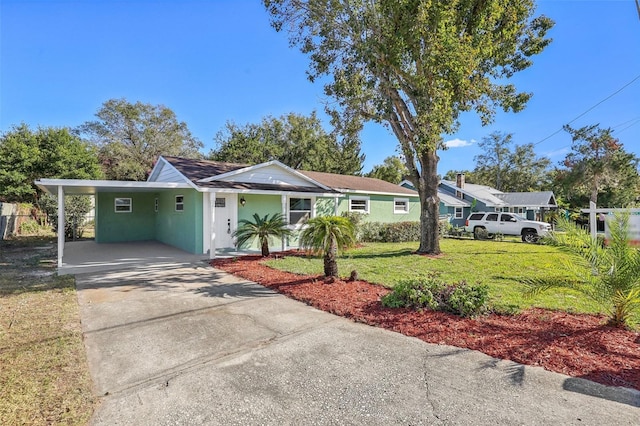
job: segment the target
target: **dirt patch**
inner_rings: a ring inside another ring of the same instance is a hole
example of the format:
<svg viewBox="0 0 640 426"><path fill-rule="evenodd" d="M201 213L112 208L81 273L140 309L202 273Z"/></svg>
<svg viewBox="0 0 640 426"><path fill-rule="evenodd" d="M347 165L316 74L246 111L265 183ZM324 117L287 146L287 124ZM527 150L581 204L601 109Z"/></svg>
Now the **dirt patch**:
<svg viewBox="0 0 640 426"><path fill-rule="evenodd" d="M322 276L304 276L272 269L263 264L260 256L247 256L240 258L214 260L213 266L270 288L322 310L371 325L385 328L432 343L449 345L476 350L497 358L511 360L523 364L540 366L548 370L586 379L612 386L621 386L640 390L640 333L605 326L605 317L539 309L531 309L514 316L493 314L475 319L463 319L447 313L404 309L391 309L382 307L380 297L390 292L386 288L363 281L348 281L338 280L326 285Z"/></svg>

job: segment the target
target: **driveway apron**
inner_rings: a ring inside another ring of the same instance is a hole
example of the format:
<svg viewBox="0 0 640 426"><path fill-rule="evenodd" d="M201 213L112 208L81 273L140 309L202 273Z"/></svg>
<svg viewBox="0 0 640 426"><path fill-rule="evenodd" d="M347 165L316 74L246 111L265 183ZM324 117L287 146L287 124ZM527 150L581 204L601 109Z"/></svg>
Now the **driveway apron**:
<svg viewBox="0 0 640 426"><path fill-rule="evenodd" d="M95 425L218 425L349 424L466 425L525 424L636 425L640 423L640 391L608 387L495 358L470 350L432 344L328 314L275 293L259 285L232 276L201 263L171 267L150 265L131 269L77 275L78 298L90 370L99 402L91 422Z"/></svg>

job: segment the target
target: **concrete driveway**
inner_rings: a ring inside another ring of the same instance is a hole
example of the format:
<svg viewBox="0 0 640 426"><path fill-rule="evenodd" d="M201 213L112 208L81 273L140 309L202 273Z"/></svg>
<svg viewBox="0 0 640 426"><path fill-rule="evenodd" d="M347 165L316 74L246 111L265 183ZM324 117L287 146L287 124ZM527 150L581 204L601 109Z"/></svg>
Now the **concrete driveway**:
<svg viewBox="0 0 640 426"><path fill-rule="evenodd" d="M164 265L77 275L78 295L90 369L101 401L91 422L96 425L129 425L200 424L221 425L344 424L469 425L558 424L603 425L640 423L640 392L611 388L522 365L494 359L478 352L430 344L392 332L363 325L325 313L199 263L172 267Z"/></svg>

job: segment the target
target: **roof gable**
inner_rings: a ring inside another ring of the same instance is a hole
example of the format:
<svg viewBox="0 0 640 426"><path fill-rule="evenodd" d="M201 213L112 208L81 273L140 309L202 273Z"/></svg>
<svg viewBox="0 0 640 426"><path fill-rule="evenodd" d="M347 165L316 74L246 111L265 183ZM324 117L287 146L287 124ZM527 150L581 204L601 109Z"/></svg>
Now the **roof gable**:
<svg viewBox="0 0 640 426"><path fill-rule="evenodd" d="M221 174L203 179L199 181L200 183L217 181L238 183L261 184L320 188L328 191L330 188L295 170L278 161L274 160L268 162L237 169Z"/></svg>
<svg viewBox="0 0 640 426"><path fill-rule="evenodd" d="M192 159L181 158L181 157L164 156L160 158L165 160L172 167L190 181L197 184L198 181L214 176L226 173L243 168L250 167L247 164L229 163L206 160Z"/></svg>
<svg viewBox="0 0 640 426"><path fill-rule="evenodd" d="M498 194L502 194L502 192L494 188L485 185L469 184L465 183L464 188L460 188L456 186L455 182L443 180L441 180L440 185L444 186L446 190L455 193L454 191L458 191L470 197L474 198L488 206L502 206L506 203L498 197Z"/></svg>

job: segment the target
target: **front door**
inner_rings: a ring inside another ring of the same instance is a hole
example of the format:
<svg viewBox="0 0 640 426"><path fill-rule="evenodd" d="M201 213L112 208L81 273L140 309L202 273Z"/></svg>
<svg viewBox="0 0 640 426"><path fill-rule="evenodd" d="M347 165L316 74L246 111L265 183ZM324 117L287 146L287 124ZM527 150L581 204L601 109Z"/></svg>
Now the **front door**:
<svg viewBox="0 0 640 426"><path fill-rule="evenodd" d="M232 235L235 227L235 223L233 219L233 214L234 210L233 206L235 199L235 194L216 194L214 209L215 245L216 249L234 248L234 243Z"/></svg>

